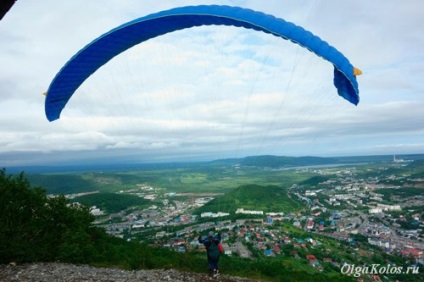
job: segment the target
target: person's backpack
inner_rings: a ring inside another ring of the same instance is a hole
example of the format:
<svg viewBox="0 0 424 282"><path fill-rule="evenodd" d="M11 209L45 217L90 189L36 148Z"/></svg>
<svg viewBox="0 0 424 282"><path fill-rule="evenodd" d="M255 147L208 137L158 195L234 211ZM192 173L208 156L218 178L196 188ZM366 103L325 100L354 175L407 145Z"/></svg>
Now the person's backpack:
<svg viewBox="0 0 424 282"><path fill-rule="evenodd" d="M220 252L218 245L214 241L211 241L211 243L208 249L208 254L209 258L214 259L212 260L217 260L219 258Z"/></svg>
<svg viewBox="0 0 424 282"><path fill-rule="evenodd" d="M223 248L222 244L219 243L218 246L219 252L222 253L224 252L224 248Z"/></svg>

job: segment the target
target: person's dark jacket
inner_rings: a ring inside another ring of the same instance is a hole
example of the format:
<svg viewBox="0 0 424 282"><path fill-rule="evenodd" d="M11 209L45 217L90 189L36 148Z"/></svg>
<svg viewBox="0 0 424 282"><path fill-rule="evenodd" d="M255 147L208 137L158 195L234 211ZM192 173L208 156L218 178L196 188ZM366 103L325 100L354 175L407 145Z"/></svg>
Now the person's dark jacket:
<svg viewBox="0 0 424 282"><path fill-rule="evenodd" d="M198 239L199 241L199 243L204 244L208 253L209 253L209 248L212 243L216 244L217 246L220 243L221 239L221 234L219 231L218 234L216 236L212 237L211 236L203 238L200 235Z"/></svg>

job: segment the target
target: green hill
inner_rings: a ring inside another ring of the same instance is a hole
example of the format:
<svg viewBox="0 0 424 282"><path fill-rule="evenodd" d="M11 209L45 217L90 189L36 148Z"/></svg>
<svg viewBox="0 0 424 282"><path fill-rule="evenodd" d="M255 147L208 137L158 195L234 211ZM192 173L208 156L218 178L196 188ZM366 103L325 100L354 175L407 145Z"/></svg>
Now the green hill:
<svg viewBox="0 0 424 282"><path fill-rule="evenodd" d="M153 203L152 202L134 195L123 194L111 193L98 193L94 194L90 194L79 197L73 199L72 202L78 202L85 205L89 207L95 206L110 213L115 213L127 209L127 208L137 206L142 208L146 208Z"/></svg>
<svg viewBox="0 0 424 282"><path fill-rule="evenodd" d="M235 212L238 208L242 208L250 210L261 210L265 212L279 212L283 211L286 212L291 211L289 212L297 211L303 208L303 204L296 200L294 198L285 188L274 186L245 185L239 187L224 195L225 196L218 197L208 203L195 212L199 214L203 212Z"/></svg>

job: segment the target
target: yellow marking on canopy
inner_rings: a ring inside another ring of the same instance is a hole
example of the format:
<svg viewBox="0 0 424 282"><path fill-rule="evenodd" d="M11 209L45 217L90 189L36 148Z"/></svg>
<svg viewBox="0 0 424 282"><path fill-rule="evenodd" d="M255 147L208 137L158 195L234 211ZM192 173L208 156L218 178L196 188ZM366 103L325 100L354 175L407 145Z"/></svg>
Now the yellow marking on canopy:
<svg viewBox="0 0 424 282"><path fill-rule="evenodd" d="M361 73L363 72L359 69L354 67L353 71L353 75L356 76L363 74Z"/></svg>

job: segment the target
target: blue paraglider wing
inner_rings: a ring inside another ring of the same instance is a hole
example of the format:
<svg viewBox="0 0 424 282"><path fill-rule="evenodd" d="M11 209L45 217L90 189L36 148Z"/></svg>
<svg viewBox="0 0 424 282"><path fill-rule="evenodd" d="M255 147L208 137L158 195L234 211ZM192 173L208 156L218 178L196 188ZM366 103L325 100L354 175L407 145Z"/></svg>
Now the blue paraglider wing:
<svg viewBox="0 0 424 282"><path fill-rule="evenodd" d="M69 60L54 78L47 92L45 103L46 118L50 121L58 119L63 109L75 91L87 78L103 65L117 55L139 43L164 34L182 29L205 25L221 25L242 27L271 34L291 41L304 47L330 62L334 65L334 84L337 88L338 94L353 104L357 105L359 101L359 93L355 69L344 55L324 41L301 27L294 24L267 14L243 8L217 5L207 6L202 5L182 7L160 12L136 19L111 30L96 39L82 49Z"/></svg>

